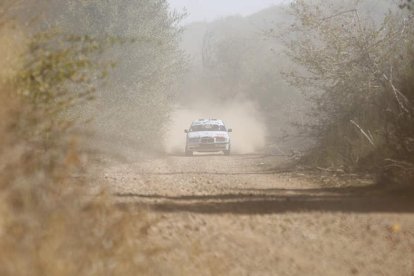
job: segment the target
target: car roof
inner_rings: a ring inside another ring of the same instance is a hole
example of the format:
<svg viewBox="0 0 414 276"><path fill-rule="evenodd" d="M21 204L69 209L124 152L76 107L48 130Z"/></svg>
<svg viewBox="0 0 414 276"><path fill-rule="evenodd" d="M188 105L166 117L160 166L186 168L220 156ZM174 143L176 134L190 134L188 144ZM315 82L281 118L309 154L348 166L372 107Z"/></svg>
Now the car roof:
<svg viewBox="0 0 414 276"><path fill-rule="evenodd" d="M224 126L224 122L222 120L214 119L200 119L196 121L194 121L192 122L192 126L199 125L220 125Z"/></svg>

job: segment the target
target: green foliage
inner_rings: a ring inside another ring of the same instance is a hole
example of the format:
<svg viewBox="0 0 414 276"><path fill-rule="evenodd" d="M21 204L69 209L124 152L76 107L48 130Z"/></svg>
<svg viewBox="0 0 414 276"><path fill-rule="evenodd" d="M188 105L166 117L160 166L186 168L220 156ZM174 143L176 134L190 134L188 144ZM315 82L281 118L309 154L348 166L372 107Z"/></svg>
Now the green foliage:
<svg viewBox="0 0 414 276"><path fill-rule="evenodd" d="M28 98L28 100L37 107L44 107L51 108L52 116L57 112L65 111L70 107L82 101L92 99L96 84L108 74L109 63L105 63L97 59L105 48L105 44L88 36L69 35L53 32L43 32L35 35L31 38L23 69L16 78L16 81L20 87L20 93Z"/></svg>
<svg viewBox="0 0 414 276"><path fill-rule="evenodd" d="M34 125L24 129L41 140L46 145L53 142L52 140L60 136L60 132L67 130L76 123L68 114L76 107L94 99L96 87L107 75L112 63L101 59L104 50L111 46L113 41L100 41L89 36L70 35L55 31L46 31L37 33L29 38L25 53L22 58L22 67L14 77L12 85L20 96L28 103L36 114L41 114L41 117L34 116L29 123Z"/></svg>

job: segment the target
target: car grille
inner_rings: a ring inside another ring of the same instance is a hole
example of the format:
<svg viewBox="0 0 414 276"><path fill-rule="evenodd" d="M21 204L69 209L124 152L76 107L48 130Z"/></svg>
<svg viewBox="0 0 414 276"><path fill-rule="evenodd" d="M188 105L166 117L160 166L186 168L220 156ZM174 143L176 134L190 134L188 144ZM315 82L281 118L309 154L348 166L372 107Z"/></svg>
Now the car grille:
<svg viewBox="0 0 414 276"><path fill-rule="evenodd" d="M216 142L226 142L226 138L224 137L216 137Z"/></svg>
<svg viewBox="0 0 414 276"><path fill-rule="evenodd" d="M189 143L198 143L199 142L199 138L190 138L189 141Z"/></svg>
<svg viewBox="0 0 414 276"><path fill-rule="evenodd" d="M214 143L214 138L208 137L203 137L205 138L201 138L201 143L207 144L208 143Z"/></svg>

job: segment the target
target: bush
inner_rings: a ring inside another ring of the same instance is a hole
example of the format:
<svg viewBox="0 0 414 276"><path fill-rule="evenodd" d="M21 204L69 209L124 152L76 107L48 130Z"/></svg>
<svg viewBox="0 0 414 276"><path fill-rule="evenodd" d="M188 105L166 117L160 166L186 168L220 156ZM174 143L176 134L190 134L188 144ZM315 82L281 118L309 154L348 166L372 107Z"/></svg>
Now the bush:
<svg viewBox="0 0 414 276"><path fill-rule="evenodd" d="M381 22L375 21L359 6L332 1L330 5L323 6L317 1L311 2L297 1L292 4L292 10L297 20L291 27L287 41L288 53L298 69L286 75L291 84L301 88L314 104L313 117L316 123L309 123L308 129L318 142L316 147L305 157L304 161L323 166L343 166L350 170L358 169L380 171L390 167L412 164L413 118L413 99L407 81L412 77L409 72L412 68L410 51L414 41L414 33L412 32L413 16L390 6L390 11L382 17Z"/></svg>
<svg viewBox="0 0 414 276"><path fill-rule="evenodd" d="M138 272L145 273L150 266L145 261L150 246L145 244L145 231L139 231L148 227L149 221L142 212L131 213L117 209L109 199L102 195L90 196L90 185L77 176L84 172L83 156L77 151L76 143L66 134L59 135L58 142L51 144L45 149L43 144L27 135L27 124L34 120L41 121L44 113L37 112L17 98L9 95L14 91L1 89L0 135L2 147L0 153L0 194L2 198L0 209L1 216L0 233L0 275L134 275Z"/></svg>
<svg viewBox="0 0 414 276"><path fill-rule="evenodd" d="M92 100L110 65L105 52L115 41L110 37L96 37L86 34L72 34L47 30L40 31L35 28L29 32L18 33L19 21L3 11L15 11L12 5L17 1L8 1L0 3L0 40L14 38L1 45L0 60L7 63L0 70L0 197L0 275L121 275L154 274L158 270L151 260L158 248L146 240L146 233L152 221L144 211L119 209L105 192L105 187L98 187L100 192L94 192L84 176L88 171L88 157L83 150L83 142L75 130L77 125L77 113L81 107ZM22 5L31 5L22 0ZM15 37L8 34L20 34Z"/></svg>

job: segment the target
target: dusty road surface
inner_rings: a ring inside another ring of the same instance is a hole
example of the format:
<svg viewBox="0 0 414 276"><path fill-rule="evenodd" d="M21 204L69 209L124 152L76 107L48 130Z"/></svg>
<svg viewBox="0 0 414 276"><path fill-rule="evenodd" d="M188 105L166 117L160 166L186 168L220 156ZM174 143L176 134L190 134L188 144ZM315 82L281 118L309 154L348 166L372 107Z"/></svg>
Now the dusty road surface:
<svg viewBox="0 0 414 276"><path fill-rule="evenodd" d="M116 200L122 204L140 206L136 209L143 208L155 218L147 230L147 238L151 243L159 245L153 256L153 274L164 275L401 275L414 276L414 200L410 195L398 193L393 194L380 192L370 187L372 179L332 173L287 172L282 169L285 162L282 158L256 155L238 155L232 156L202 155L193 157L171 156L134 164L112 166L106 170L105 177Z"/></svg>

